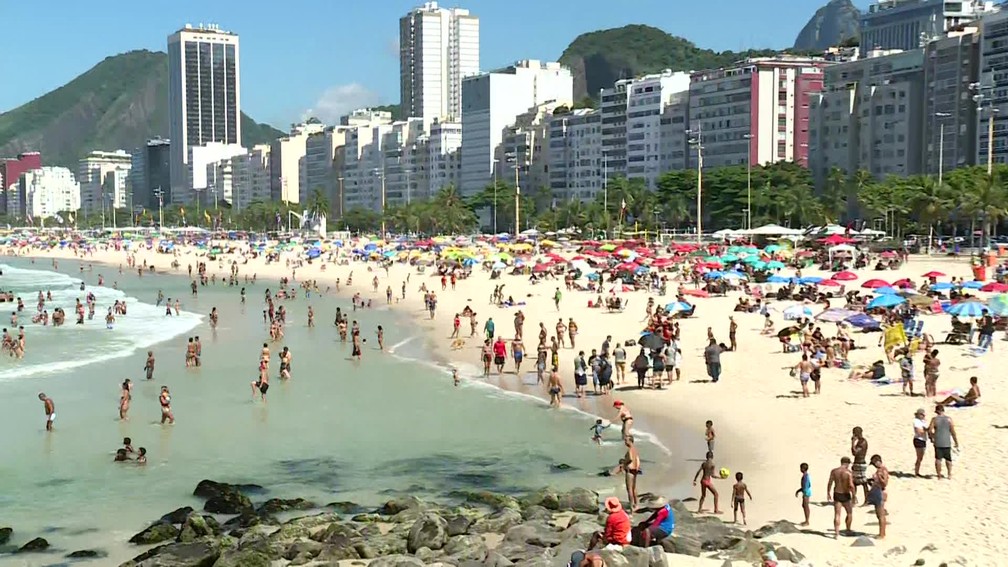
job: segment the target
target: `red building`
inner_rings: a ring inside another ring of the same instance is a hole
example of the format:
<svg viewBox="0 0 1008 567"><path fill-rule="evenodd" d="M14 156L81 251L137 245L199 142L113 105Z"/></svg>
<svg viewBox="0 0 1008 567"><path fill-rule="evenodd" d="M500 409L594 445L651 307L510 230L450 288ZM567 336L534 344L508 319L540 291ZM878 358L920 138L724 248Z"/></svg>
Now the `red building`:
<svg viewBox="0 0 1008 567"><path fill-rule="evenodd" d="M28 171L42 167L42 161L40 152L26 152L20 154L15 158L0 158L0 194L2 194L2 198L0 198L0 211L6 214L7 210L7 204L10 200L7 192L18 188L11 188L18 184L22 174Z"/></svg>

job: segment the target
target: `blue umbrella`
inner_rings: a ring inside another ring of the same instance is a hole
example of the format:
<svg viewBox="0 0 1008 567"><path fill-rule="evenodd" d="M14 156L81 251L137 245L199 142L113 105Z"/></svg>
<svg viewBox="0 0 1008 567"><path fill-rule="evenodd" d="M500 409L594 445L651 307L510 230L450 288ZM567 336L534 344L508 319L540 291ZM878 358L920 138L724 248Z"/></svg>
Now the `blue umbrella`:
<svg viewBox="0 0 1008 567"><path fill-rule="evenodd" d="M734 270L730 271L724 272L723 277L727 279L748 279L748 275L744 273L737 271Z"/></svg>
<svg viewBox="0 0 1008 567"><path fill-rule="evenodd" d="M821 282L824 278L817 276L804 276L799 279L797 283L804 284L817 284Z"/></svg>
<svg viewBox="0 0 1008 567"><path fill-rule="evenodd" d="M981 317L986 309L986 306L981 303L974 301L965 301L951 306L947 311L950 315L954 315L960 317L968 317L972 318Z"/></svg>
<svg viewBox="0 0 1008 567"><path fill-rule="evenodd" d="M962 287L968 289L980 289L984 284L978 281L969 281L962 284Z"/></svg>
<svg viewBox="0 0 1008 567"><path fill-rule="evenodd" d="M771 269L783 269L785 266L785 264L779 261L773 260L775 261L772 261L768 262L768 268Z"/></svg>
<svg viewBox="0 0 1008 567"><path fill-rule="evenodd" d="M673 313L683 311L688 311L692 309L691 305L685 302L679 301L670 303L665 306L666 311Z"/></svg>
<svg viewBox="0 0 1008 567"><path fill-rule="evenodd" d="M791 283L795 278L776 275L768 277L767 283Z"/></svg>
<svg viewBox="0 0 1008 567"><path fill-rule="evenodd" d="M704 274L704 278L707 279L719 279L723 277L724 273L720 271L711 271Z"/></svg>
<svg viewBox="0 0 1008 567"><path fill-rule="evenodd" d="M890 286L882 287L873 289L874 293L882 295L895 295L900 293L900 290Z"/></svg>
<svg viewBox="0 0 1008 567"><path fill-rule="evenodd" d="M949 290L954 287L951 283L947 282L940 282L930 286L931 291L932 290L940 291Z"/></svg>
<svg viewBox="0 0 1008 567"><path fill-rule="evenodd" d="M586 276L588 280L593 281L599 280L600 277L598 273L594 272L587 274L587 276Z"/></svg>
<svg viewBox="0 0 1008 567"><path fill-rule="evenodd" d="M895 306L906 302L906 299L900 296L891 294L884 294L876 297L867 304L867 308L871 309L881 307L886 308Z"/></svg>
<svg viewBox="0 0 1008 567"><path fill-rule="evenodd" d="M845 320L848 323L856 327L864 329L876 329L881 327L878 321L865 314L861 313L850 317Z"/></svg>

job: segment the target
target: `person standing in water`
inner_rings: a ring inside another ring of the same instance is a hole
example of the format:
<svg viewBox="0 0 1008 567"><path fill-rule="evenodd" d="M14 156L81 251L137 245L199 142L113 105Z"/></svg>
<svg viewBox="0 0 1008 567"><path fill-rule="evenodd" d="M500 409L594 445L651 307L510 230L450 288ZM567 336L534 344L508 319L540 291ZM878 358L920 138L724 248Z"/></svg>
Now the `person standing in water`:
<svg viewBox="0 0 1008 567"><path fill-rule="evenodd" d="M125 379L122 386L119 410L120 420L128 420L128 416L127 416L131 400L132 384L131 379Z"/></svg>
<svg viewBox="0 0 1008 567"><path fill-rule="evenodd" d="M173 424L175 422L171 407L171 398L169 390L167 386L162 386L159 397L159 401L161 408L161 425L165 424L166 420L169 424Z"/></svg>
<svg viewBox="0 0 1008 567"><path fill-rule="evenodd" d="M313 308L310 305L308 308L308 327L310 328L314 328L315 324L315 316Z"/></svg>
<svg viewBox="0 0 1008 567"><path fill-rule="evenodd" d="M55 408L53 400L44 393L39 393L38 398L43 402L46 418L46 431L53 431L53 424L55 417Z"/></svg>
<svg viewBox="0 0 1008 567"><path fill-rule="evenodd" d="M152 380L153 376L155 364L155 359L152 351L148 351L146 363L143 369L145 372L147 380Z"/></svg>
<svg viewBox="0 0 1008 567"><path fill-rule="evenodd" d="M625 484L632 513L637 511L639 503L637 492L637 477L641 472L639 452L634 444L634 438L631 434L624 437L624 443L627 448L624 458L620 460L619 464L616 471L624 473Z"/></svg>
<svg viewBox="0 0 1008 567"><path fill-rule="evenodd" d="M379 349L380 350L384 351L384 331L382 325L378 325L376 332Z"/></svg>

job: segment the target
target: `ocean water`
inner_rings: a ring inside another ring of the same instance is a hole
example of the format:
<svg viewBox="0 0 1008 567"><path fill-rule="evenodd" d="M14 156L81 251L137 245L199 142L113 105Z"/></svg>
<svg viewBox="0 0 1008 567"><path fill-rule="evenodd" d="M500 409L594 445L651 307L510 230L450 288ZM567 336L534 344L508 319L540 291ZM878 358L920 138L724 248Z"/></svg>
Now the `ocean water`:
<svg viewBox="0 0 1008 567"><path fill-rule="evenodd" d="M269 333L262 319L264 280L249 286L247 306L240 305L238 288L220 284L204 286L194 299L185 276L118 274L114 268L98 267L79 273L77 263L61 262L66 274L18 258L1 265L0 287L24 298L27 353L24 360L0 359L0 525L15 528L10 545L0 550L0 565L49 565L74 549L101 548L111 555L93 564L116 564L143 550L125 543L131 535L178 506L202 506L191 492L200 479L260 484L268 490L257 499L303 497L317 502L352 501L372 507L397 494L410 493L431 498L449 498L457 490L523 491L548 485L560 488L583 486L622 496L622 478L599 477L599 470L613 466L624 452L615 426L601 448L590 442L591 415L577 411L551 411L531 396L504 392L471 379L454 388L449 373L434 362L403 316L381 309L352 312L367 339L362 364L349 359L350 345L341 343L332 321L336 307L350 309L350 301L328 296L287 301L288 323L285 341L271 345L273 353L288 345L294 354L292 380L282 383L275 375L279 364L274 357L268 403L253 401L250 384L256 377L259 352ZM39 289L54 293L48 307L63 306L70 322L59 329L30 324ZM82 279L98 298L95 320L74 326L72 310ZM148 450L147 466L111 462L125 435ZM652 485L662 478L664 449L645 440L640 446ZM203 339L203 365L196 370L183 367L186 338L195 334ZM46 537L53 547L51 553L30 556L5 554L36 536ZM157 397L161 384L170 386L176 425L162 427ZM135 382L129 421L118 420L119 384L127 377ZM158 290L182 300L182 316L166 317L154 304ZM106 330L103 314L116 298L128 301L128 315ZM55 431L47 433L39 391L47 393L56 403ZM149 348L157 358L154 381L144 380L142 368ZM386 329L386 346L395 353L378 352L374 332L379 323ZM221 316L217 331L210 329L205 317L215 305ZM307 305L314 306L317 328L306 327ZM103 271L106 286L95 286Z"/></svg>

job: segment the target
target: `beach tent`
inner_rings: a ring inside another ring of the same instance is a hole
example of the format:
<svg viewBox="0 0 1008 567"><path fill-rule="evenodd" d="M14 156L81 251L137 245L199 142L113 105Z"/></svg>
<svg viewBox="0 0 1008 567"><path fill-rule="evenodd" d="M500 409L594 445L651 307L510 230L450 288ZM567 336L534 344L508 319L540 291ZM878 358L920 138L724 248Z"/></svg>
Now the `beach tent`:
<svg viewBox="0 0 1008 567"><path fill-rule="evenodd" d="M741 234L747 235L768 236L802 236L803 230L787 228L776 224L768 224L763 226L752 229L741 231L738 232Z"/></svg>
<svg viewBox="0 0 1008 567"><path fill-rule="evenodd" d="M848 244L839 244L828 248L828 256L831 261L834 256L839 254L852 255L858 250L853 246Z"/></svg>

